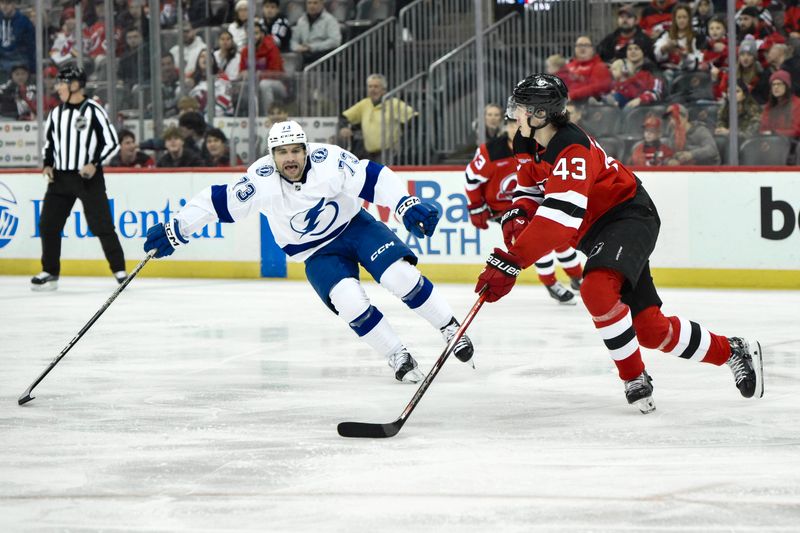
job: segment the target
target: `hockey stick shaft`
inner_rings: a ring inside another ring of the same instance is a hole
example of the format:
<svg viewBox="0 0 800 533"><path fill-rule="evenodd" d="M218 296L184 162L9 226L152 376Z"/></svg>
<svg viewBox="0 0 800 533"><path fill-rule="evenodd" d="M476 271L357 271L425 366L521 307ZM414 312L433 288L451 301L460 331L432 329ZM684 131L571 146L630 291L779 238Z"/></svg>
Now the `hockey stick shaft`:
<svg viewBox="0 0 800 533"><path fill-rule="evenodd" d="M344 422L339 424L337 428L338 433L344 437L369 438L382 438L391 437L397 434L416 407L458 342L462 337L485 301L486 295L486 288L484 287L475 303L461 324L459 328L431 369L398 419L388 424L375 424L355 422Z"/></svg>
<svg viewBox="0 0 800 533"><path fill-rule="evenodd" d="M156 250L151 250L143 260L139 263L125 280L112 294L103 305L59 354L18 399L18 404L22 405L32 400L31 393L33 390L66 355L71 349L93 325L106 310L154 255Z"/></svg>

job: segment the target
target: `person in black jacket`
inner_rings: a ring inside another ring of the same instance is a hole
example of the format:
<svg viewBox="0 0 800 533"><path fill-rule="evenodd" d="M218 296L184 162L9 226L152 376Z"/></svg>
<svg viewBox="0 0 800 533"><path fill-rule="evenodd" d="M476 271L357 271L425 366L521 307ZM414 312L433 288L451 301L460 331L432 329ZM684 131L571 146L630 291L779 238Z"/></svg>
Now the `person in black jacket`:
<svg viewBox="0 0 800 533"><path fill-rule="evenodd" d="M61 69L56 86L62 104L51 111L45 124L45 137L43 173L48 182L39 224L42 242L42 272L31 279L31 289L39 291L56 289L60 271L61 233L77 199L81 200L89 230L99 238L105 255L116 280L121 284L126 278L124 254L112 218L103 175L102 165L115 154L119 146L117 134L106 113L100 105L85 96L86 73L80 67L68 66Z"/></svg>
<svg viewBox="0 0 800 533"><path fill-rule="evenodd" d="M181 167L196 167L205 166L206 162L196 151L185 149L184 141L184 137L181 131L178 127L173 126L166 129L163 135L166 147L166 153L159 158L157 163L157 167L170 167L174 168Z"/></svg>
<svg viewBox="0 0 800 533"><path fill-rule="evenodd" d="M642 30L638 24L638 17L634 8L630 5L623 5L618 10L617 29L603 38L596 48L596 52L604 62L610 63L617 59L625 59L625 50L628 43L637 38L643 45L643 49L646 58L655 61L653 54L653 42Z"/></svg>

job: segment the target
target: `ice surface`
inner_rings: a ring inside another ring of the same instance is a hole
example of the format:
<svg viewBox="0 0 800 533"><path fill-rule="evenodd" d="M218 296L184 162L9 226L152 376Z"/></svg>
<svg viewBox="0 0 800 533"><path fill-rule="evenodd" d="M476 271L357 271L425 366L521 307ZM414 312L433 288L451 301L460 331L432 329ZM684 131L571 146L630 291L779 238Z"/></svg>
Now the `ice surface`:
<svg viewBox="0 0 800 533"><path fill-rule="evenodd" d="M347 440L336 435L340 421L390 422L400 415L416 387L395 383L390 368L323 306L307 283L279 281L136 279L34 392L34 402L18 407L17 398L100 307L116 286L109 278L62 278L56 293L32 293L24 277L0 278L0 531L446 531L800 531L800 292L661 290L666 310L700 321L715 333L758 336L765 350L766 392L762 400L744 400L735 388L729 369L689 362L647 350L644 357L654 381L657 412L646 417L625 403L622 384L583 307L557 307L541 287L521 286L501 302L484 306L469 331L477 349L475 370L451 358L399 435L387 440ZM426 373L442 350L441 335L381 288L369 283L366 291L403 336ZM476 299L468 285L440 285L460 320Z"/></svg>

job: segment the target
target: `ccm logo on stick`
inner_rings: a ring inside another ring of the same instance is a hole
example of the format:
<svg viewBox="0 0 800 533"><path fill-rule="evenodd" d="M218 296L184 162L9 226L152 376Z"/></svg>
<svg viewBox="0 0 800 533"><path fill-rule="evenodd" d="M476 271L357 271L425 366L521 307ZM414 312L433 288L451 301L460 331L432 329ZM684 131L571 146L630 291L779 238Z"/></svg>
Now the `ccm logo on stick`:
<svg viewBox="0 0 800 533"><path fill-rule="evenodd" d="M800 219L788 202L780 200L773 200L771 187L760 187L760 193L761 215L761 236L766 239L773 240L780 240L788 238L793 232L796 223L800 226ZM779 228L775 229L773 225L775 210L783 215L783 223Z"/></svg>
<svg viewBox="0 0 800 533"><path fill-rule="evenodd" d="M394 242L389 242L379 247L370 257L371 261L373 261L383 252L394 245Z"/></svg>

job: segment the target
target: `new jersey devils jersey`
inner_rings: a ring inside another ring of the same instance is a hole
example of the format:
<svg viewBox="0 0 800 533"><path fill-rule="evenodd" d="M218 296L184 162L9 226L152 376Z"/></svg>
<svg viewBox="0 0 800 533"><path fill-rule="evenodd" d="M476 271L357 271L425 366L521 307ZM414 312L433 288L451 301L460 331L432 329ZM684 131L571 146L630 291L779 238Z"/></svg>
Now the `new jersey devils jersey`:
<svg viewBox="0 0 800 533"><path fill-rule="evenodd" d="M503 134L489 142L481 145L476 152L474 157L466 169L466 191L470 205L486 203L493 212L502 213L511 207L512 196L517 184L517 163L513 150L509 147L507 134Z"/></svg>
<svg viewBox="0 0 800 533"><path fill-rule="evenodd" d="M633 173L612 157L608 156L597 142L572 123L560 128L544 149L538 145L526 147L526 139L518 133L514 147L521 165L518 171L518 183L513 205L524 207L531 218L530 223L509 251L523 259L523 268L552 250L567 244L575 246L600 217L616 206L632 198L637 191L637 180Z"/></svg>

